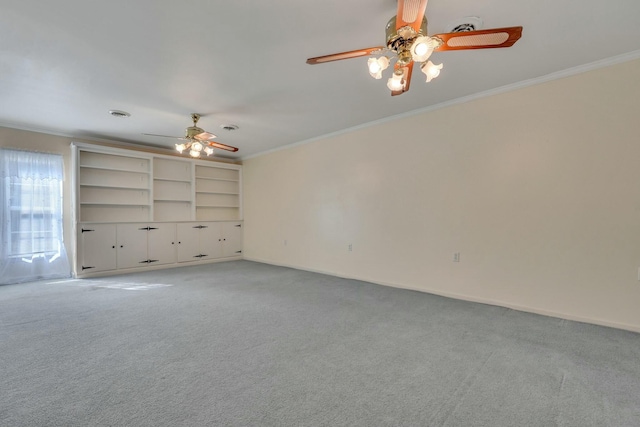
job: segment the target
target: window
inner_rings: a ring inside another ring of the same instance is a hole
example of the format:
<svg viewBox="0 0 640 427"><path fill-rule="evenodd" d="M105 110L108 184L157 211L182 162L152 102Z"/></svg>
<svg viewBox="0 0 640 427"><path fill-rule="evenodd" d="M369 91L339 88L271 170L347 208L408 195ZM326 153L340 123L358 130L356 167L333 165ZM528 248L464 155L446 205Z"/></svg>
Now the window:
<svg viewBox="0 0 640 427"><path fill-rule="evenodd" d="M63 242L62 199L62 188L64 173L62 155L39 153L15 150L0 149L0 163L2 183L0 190L0 212L2 239L2 246L0 254L0 283L15 283L46 278L70 276L70 269Z"/></svg>

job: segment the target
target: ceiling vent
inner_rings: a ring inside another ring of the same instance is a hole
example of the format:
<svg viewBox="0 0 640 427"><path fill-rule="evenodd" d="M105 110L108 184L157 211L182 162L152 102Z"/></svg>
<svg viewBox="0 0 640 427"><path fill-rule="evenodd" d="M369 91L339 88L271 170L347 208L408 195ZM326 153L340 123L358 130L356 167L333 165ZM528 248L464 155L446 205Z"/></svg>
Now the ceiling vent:
<svg viewBox="0 0 640 427"><path fill-rule="evenodd" d="M474 31L481 30L483 26L483 22L481 18L472 16L470 17L465 17L452 22L446 27L445 32L448 33L454 33Z"/></svg>
<svg viewBox="0 0 640 427"><path fill-rule="evenodd" d="M131 114L125 111L119 110L109 110L109 114L115 117L124 118L130 117L131 115Z"/></svg>
<svg viewBox="0 0 640 427"><path fill-rule="evenodd" d="M229 131L234 131L239 129L239 126L232 124L224 124L226 125L221 125L220 128Z"/></svg>

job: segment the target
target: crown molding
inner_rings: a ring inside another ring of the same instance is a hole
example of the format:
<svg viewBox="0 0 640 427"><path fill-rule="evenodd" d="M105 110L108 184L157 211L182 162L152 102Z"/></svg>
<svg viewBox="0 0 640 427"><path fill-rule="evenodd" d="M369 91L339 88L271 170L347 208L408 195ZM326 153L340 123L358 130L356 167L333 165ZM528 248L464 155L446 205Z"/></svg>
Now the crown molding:
<svg viewBox="0 0 640 427"><path fill-rule="evenodd" d="M426 107L387 117L316 137L275 148L241 158L243 161L302 145L308 144L316 141L326 139L353 132L370 127L413 116L469 102L475 100L521 89L581 74L603 68L635 60L640 59L640 50L634 51L597 61L570 68L542 76L507 85L470 95Z"/></svg>

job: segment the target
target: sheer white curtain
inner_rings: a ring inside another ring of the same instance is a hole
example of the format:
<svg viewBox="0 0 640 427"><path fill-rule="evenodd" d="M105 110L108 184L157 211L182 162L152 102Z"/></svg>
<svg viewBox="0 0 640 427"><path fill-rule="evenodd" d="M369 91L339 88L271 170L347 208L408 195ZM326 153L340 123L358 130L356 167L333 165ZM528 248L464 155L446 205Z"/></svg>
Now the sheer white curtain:
<svg viewBox="0 0 640 427"><path fill-rule="evenodd" d="M6 284L70 276L70 266L63 242L62 201L62 186L64 174L62 155L4 149L0 149L0 164L2 184L0 191L1 246L0 251L0 284Z"/></svg>

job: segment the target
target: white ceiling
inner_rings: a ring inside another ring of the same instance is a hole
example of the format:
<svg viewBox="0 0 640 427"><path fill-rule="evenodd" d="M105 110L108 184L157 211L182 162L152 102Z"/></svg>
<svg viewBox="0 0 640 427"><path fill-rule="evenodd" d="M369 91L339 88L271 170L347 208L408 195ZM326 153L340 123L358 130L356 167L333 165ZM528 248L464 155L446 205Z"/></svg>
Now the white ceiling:
<svg viewBox="0 0 640 427"><path fill-rule="evenodd" d="M241 151L228 157L242 158L287 145L512 84L640 50L640 0L430 0L427 7L430 34L444 32L450 23L466 16L481 16L485 28L523 25L523 37L512 48L434 53L432 61L445 63L439 78L426 85L420 72L415 73L410 92L391 98L384 79L372 80L366 69L366 57L310 66L304 62L310 57L385 44L384 24L395 14L396 0L272 0L268 1L226 0L56 0L1 0L0 27L0 126L35 130L81 138L105 139L171 147L175 140L141 135L147 133L181 136L192 112L204 114L198 126L219 135L218 141L239 147ZM107 113L111 108L131 112L130 119L114 118ZM218 128L224 124L237 124L241 129L232 133Z"/></svg>

